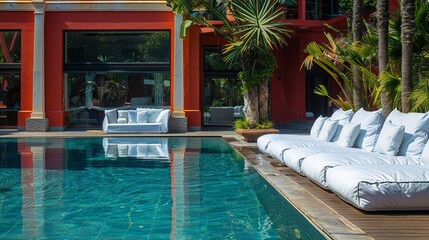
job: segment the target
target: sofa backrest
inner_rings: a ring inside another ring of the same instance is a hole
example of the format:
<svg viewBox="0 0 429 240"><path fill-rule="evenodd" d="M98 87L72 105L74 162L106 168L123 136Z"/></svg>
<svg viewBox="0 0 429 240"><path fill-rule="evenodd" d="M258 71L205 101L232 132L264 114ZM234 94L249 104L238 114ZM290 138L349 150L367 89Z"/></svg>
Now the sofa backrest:
<svg viewBox="0 0 429 240"><path fill-rule="evenodd" d="M149 123L153 123L157 122L157 119L159 115L163 109L144 108L138 108L136 109L137 111L142 110L147 111L147 122Z"/></svg>
<svg viewBox="0 0 429 240"><path fill-rule="evenodd" d="M234 107L210 107L210 122L214 123L218 123L231 124L234 119Z"/></svg>

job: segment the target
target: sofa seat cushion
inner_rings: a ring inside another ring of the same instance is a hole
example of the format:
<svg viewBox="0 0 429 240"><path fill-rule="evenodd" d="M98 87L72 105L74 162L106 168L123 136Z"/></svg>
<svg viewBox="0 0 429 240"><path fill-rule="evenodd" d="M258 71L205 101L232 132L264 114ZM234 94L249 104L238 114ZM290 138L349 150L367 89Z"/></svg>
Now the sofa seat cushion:
<svg viewBox="0 0 429 240"><path fill-rule="evenodd" d="M283 163L296 172L302 174L301 166L304 159L308 157L316 154L325 153L338 153L351 154L355 152L363 152L364 150L356 148L341 147L333 143L332 142L331 146L324 146L322 147L318 146L302 147L290 149L283 152Z"/></svg>
<svg viewBox="0 0 429 240"><path fill-rule="evenodd" d="M341 166L327 170L327 182L331 190L347 202L361 209L369 211L394 210L429 210L429 167L425 166L399 165L352 165L350 166Z"/></svg>
<svg viewBox="0 0 429 240"><path fill-rule="evenodd" d="M372 164L389 165L391 164L416 165L420 163L411 161L403 156L395 156L385 155L377 153L371 152L366 152L355 152L347 154L343 153L325 153L313 155L306 158L302 161L301 169L303 174L308 177L308 178L322 187L327 189L329 187L326 181L326 173L329 169L334 168L338 166L351 165Z"/></svg>
<svg viewBox="0 0 429 240"><path fill-rule="evenodd" d="M161 131L161 123L128 123L124 124L109 124L106 132L112 133L115 132L127 132L131 133L135 132L140 133L160 133Z"/></svg>

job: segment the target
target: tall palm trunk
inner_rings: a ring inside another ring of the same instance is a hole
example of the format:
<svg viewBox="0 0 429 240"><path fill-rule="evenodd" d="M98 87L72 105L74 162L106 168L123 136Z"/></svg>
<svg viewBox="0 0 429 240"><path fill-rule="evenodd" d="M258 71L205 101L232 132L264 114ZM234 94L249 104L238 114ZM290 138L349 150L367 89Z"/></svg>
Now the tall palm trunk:
<svg viewBox="0 0 429 240"><path fill-rule="evenodd" d="M353 0L353 19L352 21L353 39L354 42L361 41L363 32L363 0ZM353 67L354 76L353 81L353 96L354 106L355 110L362 108L364 105L363 94L364 88L363 90L362 73L357 67Z"/></svg>
<svg viewBox="0 0 429 240"><path fill-rule="evenodd" d="M387 66L388 62L388 42L389 8L389 0L377 0L377 26L379 39L378 41L379 53L378 51L379 63L379 77L382 72L386 71ZM388 116L392 109L386 90L383 86L385 82L381 82L382 89L381 98L381 102L384 115Z"/></svg>
<svg viewBox="0 0 429 240"><path fill-rule="evenodd" d="M259 100L258 87L256 86L254 87L249 89L245 92L243 96L244 100L244 112L246 117L251 123L255 123L259 122L259 117L260 119L259 112Z"/></svg>
<svg viewBox="0 0 429 240"><path fill-rule="evenodd" d="M414 24L415 20L414 16L415 12L415 5L414 0L401 0L401 31L402 53L401 69L402 89L401 97L402 105L402 112L408 112L409 101L409 97L411 90L412 63L413 50L413 46Z"/></svg>
<svg viewBox="0 0 429 240"><path fill-rule="evenodd" d="M262 119L268 119L269 103L269 84L270 79L264 79L259 86L258 96L259 114L259 118Z"/></svg>

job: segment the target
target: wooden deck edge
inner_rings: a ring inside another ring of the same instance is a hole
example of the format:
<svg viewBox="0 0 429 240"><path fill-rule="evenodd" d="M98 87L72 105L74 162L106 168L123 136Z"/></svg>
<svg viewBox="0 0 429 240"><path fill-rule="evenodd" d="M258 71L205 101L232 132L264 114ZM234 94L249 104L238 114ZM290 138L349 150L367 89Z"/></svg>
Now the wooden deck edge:
<svg viewBox="0 0 429 240"><path fill-rule="evenodd" d="M289 202L299 211L316 227L329 238L334 239L374 239L366 233L337 212L286 175L282 173L271 164L274 160L253 151L251 147L241 144L238 142L230 141L230 144L240 152L244 156L246 160L262 176Z"/></svg>

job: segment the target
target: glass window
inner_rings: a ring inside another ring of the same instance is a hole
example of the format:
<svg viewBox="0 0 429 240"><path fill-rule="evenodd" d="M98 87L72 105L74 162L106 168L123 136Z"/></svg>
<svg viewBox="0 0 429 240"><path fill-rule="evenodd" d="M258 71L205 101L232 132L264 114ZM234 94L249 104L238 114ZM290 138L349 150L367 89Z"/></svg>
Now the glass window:
<svg viewBox="0 0 429 240"><path fill-rule="evenodd" d="M21 76L20 72L21 68L21 36L20 31L0 31L0 126L17 126L17 113L20 109L21 91Z"/></svg>
<svg viewBox="0 0 429 240"><path fill-rule="evenodd" d="M10 63L21 63L21 36L20 31L0 31L0 64Z"/></svg>
<svg viewBox="0 0 429 240"><path fill-rule="evenodd" d="M69 115L69 126L88 126L101 125L105 109L118 108L125 109L141 107L161 108L170 107L170 31L137 31L81 32L71 31L65 33L65 60L64 64L65 78L65 108Z"/></svg>
<svg viewBox="0 0 429 240"><path fill-rule="evenodd" d="M170 35L169 31L114 31L110 32L76 31L70 31L65 33L66 42L65 57L65 63L82 63L84 62L95 63L170 63Z"/></svg>

